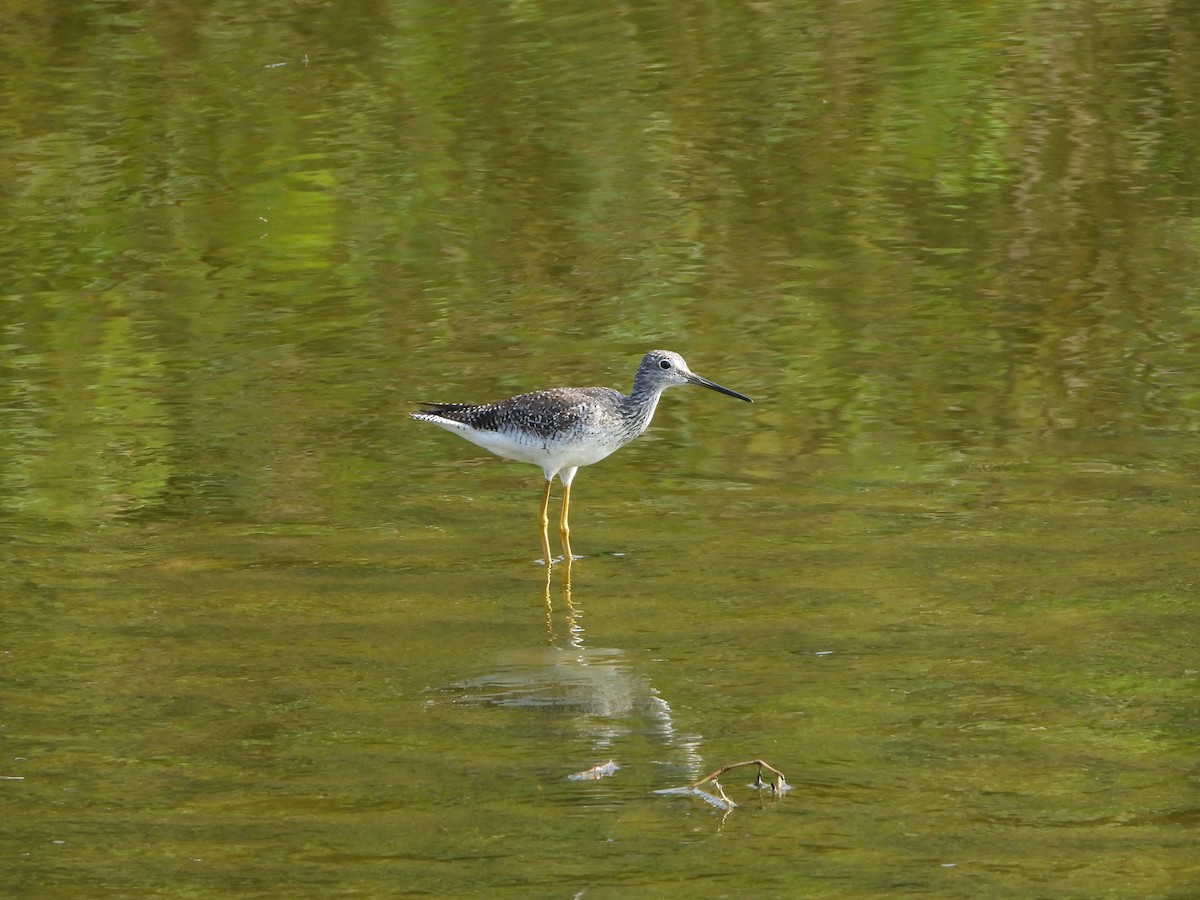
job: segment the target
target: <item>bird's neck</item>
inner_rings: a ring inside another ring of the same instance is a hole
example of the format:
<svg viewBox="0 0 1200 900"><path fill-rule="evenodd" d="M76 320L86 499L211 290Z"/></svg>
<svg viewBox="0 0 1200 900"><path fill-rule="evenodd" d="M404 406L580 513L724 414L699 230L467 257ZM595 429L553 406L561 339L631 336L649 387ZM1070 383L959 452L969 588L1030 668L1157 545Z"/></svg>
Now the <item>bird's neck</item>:
<svg viewBox="0 0 1200 900"><path fill-rule="evenodd" d="M638 434L644 431L650 424L663 390L650 388L635 381L632 393L629 398L630 402L627 407L629 419Z"/></svg>

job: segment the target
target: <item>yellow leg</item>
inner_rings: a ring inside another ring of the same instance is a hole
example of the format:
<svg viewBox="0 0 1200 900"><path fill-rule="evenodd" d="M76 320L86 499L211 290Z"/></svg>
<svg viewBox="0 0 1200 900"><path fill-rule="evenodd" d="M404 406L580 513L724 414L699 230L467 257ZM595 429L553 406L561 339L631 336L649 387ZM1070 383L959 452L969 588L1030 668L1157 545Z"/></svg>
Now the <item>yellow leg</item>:
<svg viewBox="0 0 1200 900"><path fill-rule="evenodd" d="M548 567L552 565L552 561L548 537L548 507L550 496L552 481L547 480L540 510L540 518L541 540L543 549L545 565Z"/></svg>
<svg viewBox="0 0 1200 900"><path fill-rule="evenodd" d="M563 487L562 505L560 519L560 536L564 553L564 560L569 564L572 558L572 554L569 542L569 530L568 519L570 492L570 485L568 484Z"/></svg>

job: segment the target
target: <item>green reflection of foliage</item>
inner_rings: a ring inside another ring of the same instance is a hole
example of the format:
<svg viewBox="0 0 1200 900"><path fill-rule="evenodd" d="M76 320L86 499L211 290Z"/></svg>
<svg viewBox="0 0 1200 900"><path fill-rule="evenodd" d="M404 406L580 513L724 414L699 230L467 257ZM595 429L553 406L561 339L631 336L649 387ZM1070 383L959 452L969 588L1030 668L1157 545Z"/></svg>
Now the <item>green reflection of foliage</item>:
<svg viewBox="0 0 1200 900"><path fill-rule="evenodd" d="M1197 22L1190 8L1146 0L1132 4L716 4L554 9L532 2L473 8L421 2L304 7L221 2L183 7L6 7L0 40L12 60L3 78L3 257L10 297L5 322L36 322L17 343L27 359L113 375L106 415L125 402L141 447L186 446L203 472L225 471L255 445L265 472L276 449L310 446L379 402L378 387L400 372L424 376L419 354L432 349L460 379L498 392L530 386L521 356L555 357L564 341L603 368L658 344L706 355L727 381L786 394L787 405L764 407L761 443L785 456L843 450L869 454L880 442L1028 455L1049 432L1139 428L1196 430L1196 220ZM242 441L285 391L297 417ZM144 502L167 474L153 463L130 494ZM94 322L90 339L76 342L73 323L112 316L126 324ZM323 373L319 389L296 383L296 373ZM114 363L108 328L128 339ZM65 360L51 348L70 345L85 358ZM120 296L119 311L93 300ZM77 409L66 395L49 406Z"/></svg>
<svg viewBox="0 0 1200 900"><path fill-rule="evenodd" d="M18 352L9 358L8 407L4 430L7 448L4 506L10 511L78 525L131 512L159 503L170 471L168 455L171 432L162 405L162 352L136 324L136 301L112 295L93 297L91 307L78 303L74 297L41 297L54 326L38 353Z"/></svg>

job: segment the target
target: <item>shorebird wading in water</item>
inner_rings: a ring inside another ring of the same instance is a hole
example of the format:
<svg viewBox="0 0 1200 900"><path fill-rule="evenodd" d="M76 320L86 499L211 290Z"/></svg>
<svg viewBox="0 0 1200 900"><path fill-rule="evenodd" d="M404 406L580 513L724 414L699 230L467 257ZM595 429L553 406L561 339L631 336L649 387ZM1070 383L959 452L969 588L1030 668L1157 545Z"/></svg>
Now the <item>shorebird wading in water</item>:
<svg viewBox="0 0 1200 900"><path fill-rule="evenodd" d="M696 384L751 403L751 398L692 373L679 353L655 349L644 356L636 371L632 392L628 396L607 387L572 388L562 387L526 393L484 405L424 402L421 410L410 414L414 419L430 422L455 433L501 457L541 466L547 481L540 508L541 541L546 565L551 565L548 531L548 507L552 482L556 475L564 485L559 527L565 561L571 561L568 518L571 483L578 469L602 460L647 430L663 391L675 385Z"/></svg>

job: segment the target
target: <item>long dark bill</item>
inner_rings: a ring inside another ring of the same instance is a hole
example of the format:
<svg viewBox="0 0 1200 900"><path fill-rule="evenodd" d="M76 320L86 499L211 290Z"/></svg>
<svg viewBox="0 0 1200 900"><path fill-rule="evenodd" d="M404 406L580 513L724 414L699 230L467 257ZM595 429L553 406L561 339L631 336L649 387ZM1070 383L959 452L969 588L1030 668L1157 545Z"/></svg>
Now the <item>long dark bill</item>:
<svg viewBox="0 0 1200 900"><path fill-rule="evenodd" d="M753 402L751 398L733 390L722 386L693 373L689 373L687 377L689 382L736 398L748 402Z"/></svg>

